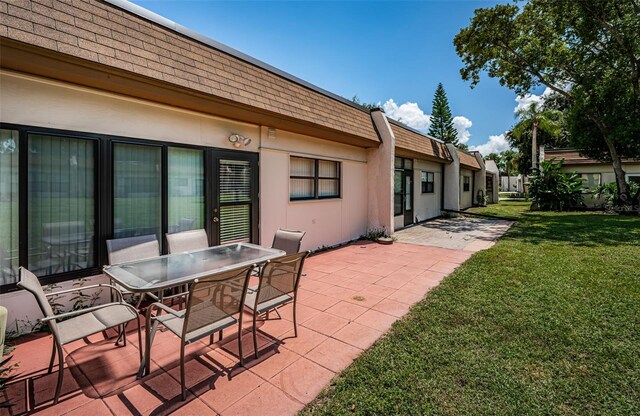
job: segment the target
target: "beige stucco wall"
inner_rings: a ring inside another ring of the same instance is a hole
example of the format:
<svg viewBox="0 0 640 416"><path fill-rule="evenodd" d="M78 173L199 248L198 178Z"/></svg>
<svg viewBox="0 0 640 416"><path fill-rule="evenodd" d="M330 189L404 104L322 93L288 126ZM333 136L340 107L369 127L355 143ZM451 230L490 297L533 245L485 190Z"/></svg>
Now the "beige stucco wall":
<svg viewBox="0 0 640 416"><path fill-rule="evenodd" d="M0 120L3 122L75 131L190 144L256 152L260 145L259 126L237 122L191 111L174 108L168 106L53 81L0 70L0 83L2 90L0 97ZM253 139L249 146L235 149L228 139L233 132Z"/></svg>
<svg viewBox="0 0 640 416"><path fill-rule="evenodd" d="M459 183L460 201L460 210L465 209L471 207L473 202L473 181L474 171L469 169L461 168L460 171ZM464 192L463 182L463 176L469 176L470 180L469 191Z"/></svg>
<svg viewBox="0 0 640 416"><path fill-rule="evenodd" d="M418 159L414 159L414 217L418 217L420 221L436 217L441 215L442 174L442 164ZM422 193L421 184L421 171L434 172L434 193Z"/></svg>
<svg viewBox="0 0 640 416"><path fill-rule="evenodd" d="M393 214L394 161L395 153L395 137L387 119L382 111L373 111L371 114L372 120L380 136L381 144L376 148L367 149L367 165L368 215L368 229L384 229L391 233L395 228Z"/></svg>
<svg viewBox="0 0 640 416"><path fill-rule="evenodd" d="M460 169L459 158L455 146L449 143L447 147L453 159L452 163L446 164L444 174L445 191L444 196L444 208L452 210L460 210L460 196L462 185L460 175Z"/></svg>
<svg viewBox="0 0 640 416"><path fill-rule="evenodd" d="M280 130L276 130L276 138L268 139L267 129L263 128L263 145L260 151L260 209L262 214L261 229L261 244L270 245L275 231L279 228L302 230L307 233L303 241L302 250L314 249L325 245L329 246L354 239L365 233L367 228L367 151L356 147L329 142ZM323 200L301 201L289 201L289 159L291 155L327 159L340 161L342 169L341 198Z"/></svg>
<svg viewBox="0 0 640 416"><path fill-rule="evenodd" d="M568 172L573 172L581 174L584 173L599 173L601 176L601 184L614 183L615 181L615 175L613 171L613 167L609 164L599 164L595 165L563 165L563 171ZM623 168L628 178L629 175L640 175L640 163L623 163ZM592 194L588 193L584 197L584 201L587 206L593 207L600 206L604 201L594 198Z"/></svg>

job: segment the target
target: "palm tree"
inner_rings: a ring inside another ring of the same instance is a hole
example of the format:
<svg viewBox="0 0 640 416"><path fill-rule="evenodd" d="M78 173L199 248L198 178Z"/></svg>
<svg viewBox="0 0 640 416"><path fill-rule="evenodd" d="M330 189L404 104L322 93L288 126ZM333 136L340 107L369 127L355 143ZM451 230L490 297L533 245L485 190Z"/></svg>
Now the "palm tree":
<svg viewBox="0 0 640 416"><path fill-rule="evenodd" d="M512 150L504 150L500 155L502 162L502 166L507 177L507 191L511 191L510 184L510 174L511 170L515 168L515 164L517 159L518 153Z"/></svg>
<svg viewBox="0 0 640 416"><path fill-rule="evenodd" d="M530 130L532 135L532 169L536 169L538 164L537 159L537 134L538 130L544 131L550 135L555 136L559 135L561 131L559 120L561 114L558 110L548 109L544 109L537 103L532 103L527 107L523 108L516 111L516 116L519 120L512 130L512 134L519 139L526 131Z"/></svg>

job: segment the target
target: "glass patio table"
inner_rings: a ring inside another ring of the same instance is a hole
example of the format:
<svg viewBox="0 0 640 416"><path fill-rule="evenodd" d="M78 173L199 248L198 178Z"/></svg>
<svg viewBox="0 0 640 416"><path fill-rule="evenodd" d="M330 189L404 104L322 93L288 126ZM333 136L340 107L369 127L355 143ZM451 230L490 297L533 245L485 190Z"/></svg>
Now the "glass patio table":
<svg viewBox="0 0 640 416"><path fill-rule="evenodd" d="M173 254L107 266L104 267L104 271L111 279L131 292L136 293L160 293L159 299L162 303L164 290L191 283L196 279L235 268L246 267L254 264L259 265L273 259L286 255L284 251L248 243L230 243L205 249L182 253ZM144 364L145 360L143 356L138 373L138 379L144 376ZM152 337L156 330L157 320L153 328Z"/></svg>
<svg viewBox="0 0 640 416"><path fill-rule="evenodd" d="M199 278L231 269L264 263L269 260L286 255L284 251L248 243L232 243L189 252L172 254L108 266L104 266L104 272L117 283L129 291L136 293L151 293L156 292L190 283Z"/></svg>

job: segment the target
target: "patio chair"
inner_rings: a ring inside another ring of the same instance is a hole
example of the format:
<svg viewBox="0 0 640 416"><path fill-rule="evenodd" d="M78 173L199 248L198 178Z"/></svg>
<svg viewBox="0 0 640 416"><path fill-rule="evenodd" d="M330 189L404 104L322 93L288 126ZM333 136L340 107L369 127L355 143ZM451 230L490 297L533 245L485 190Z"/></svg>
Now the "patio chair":
<svg viewBox="0 0 640 416"><path fill-rule="evenodd" d="M199 229L167 234L166 235L169 253L179 253L209 248L208 238L205 229Z"/></svg>
<svg viewBox="0 0 640 416"><path fill-rule="evenodd" d="M155 235L145 235L141 236L130 237L108 240L106 241L109 264L115 264L155 257L160 255L159 245ZM109 282L124 294L133 294L112 280ZM146 294L142 293L136 306L138 309ZM151 295L157 300L157 296Z"/></svg>
<svg viewBox="0 0 640 416"><path fill-rule="evenodd" d="M301 231L294 231L290 230L278 229L274 235L274 239L271 247L285 251L289 255L297 253L300 251L301 242L303 238L306 233Z"/></svg>
<svg viewBox="0 0 640 416"><path fill-rule="evenodd" d="M54 360L57 352L58 358L59 372L54 400L54 404L58 403L62 385L64 369L63 351L62 346L69 343L115 327L119 327L119 335L114 345L118 345L121 338L123 342L122 346L126 346L126 334L125 327L128 322L137 319L138 327L138 341L141 346L141 338L140 317L135 308L123 301L122 295L118 289L112 285L102 284L83 286L82 290L93 288L108 288L117 295L119 301L89 307L84 309L58 314L54 314L53 310L47 299L49 297L79 291L77 288L48 293L44 292L37 277L27 269L20 267L19 272L20 281L17 286L30 292L35 298L44 316L40 321L48 324L53 336L53 347L48 372L52 372ZM142 351L139 347L140 358L142 361Z"/></svg>
<svg viewBox="0 0 640 416"><path fill-rule="evenodd" d="M161 303L153 303L147 310L146 332L145 373L150 375L150 359L152 343L158 324L161 324L180 338L180 369L182 396L182 400L186 400L184 365L185 346L209 335L211 345L213 341L213 336L217 331L222 339L222 330L233 325L238 324L238 344L240 365L244 366L242 347L242 326L243 306L251 273L255 265L246 267L233 269L208 276L194 281L190 286L186 309L177 311ZM158 313L153 317L152 309L157 309ZM163 311L168 313L161 315Z"/></svg>
<svg viewBox="0 0 640 416"><path fill-rule="evenodd" d="M297 338L297 325L296 314L297 294L300 278L305 260L310 253L308 250L307 252L297 253L268 261L262 268L260 273L258 285L249 289L245 300L245 306L253 312L253 331L254 353L256 358L258 358L257 338L256 327L257 316L266 313L268 318L268 312L274 310L278 307L293 302L293 312L294 334Z"/></svg>

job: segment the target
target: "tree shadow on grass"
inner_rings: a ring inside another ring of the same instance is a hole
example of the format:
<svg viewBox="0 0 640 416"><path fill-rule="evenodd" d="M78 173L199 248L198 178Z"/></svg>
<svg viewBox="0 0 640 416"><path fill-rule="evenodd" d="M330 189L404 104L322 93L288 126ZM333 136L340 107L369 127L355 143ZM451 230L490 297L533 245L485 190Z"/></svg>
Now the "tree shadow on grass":
<svg viewBox="0 0 640 416"><path fill-rule="evenodd" d="M539 244L545 242L562 242L577 246L590 247L603 246L640 245L640 218L596 213L551 213L531 212L526 213L510 235L510 237L534 244Z"/></svg>

